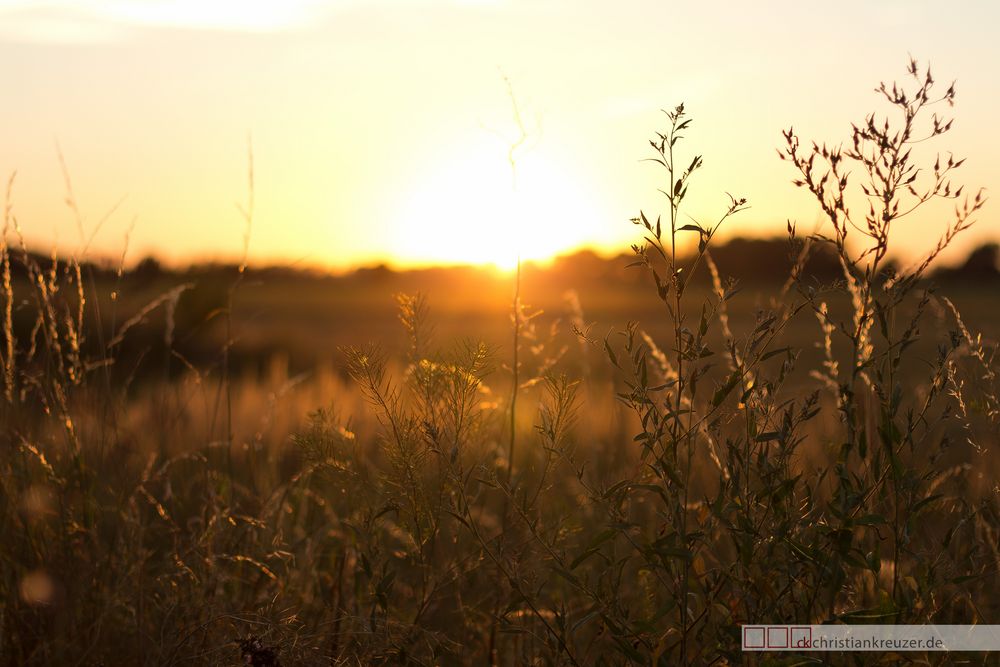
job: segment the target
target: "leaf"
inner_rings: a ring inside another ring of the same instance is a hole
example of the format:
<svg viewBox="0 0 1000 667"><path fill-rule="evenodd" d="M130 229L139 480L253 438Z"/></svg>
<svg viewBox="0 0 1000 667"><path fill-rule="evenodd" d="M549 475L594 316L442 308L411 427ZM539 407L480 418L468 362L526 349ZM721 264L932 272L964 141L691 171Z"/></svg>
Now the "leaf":
<svg viewBox="0 0 1000 667"><path fill-rule="evenodd" d="M857 525L872 526L884 524L888 522L884 516L877 514L868 514L854 521Z"/></svg>
<svg viewBox="0 0 1000 667"><path fill-rule="evenodd" d="M600 606L594 605L588 613L574 623L571 627L571 633L575 633L577 630L588 622L596 617L600 614Z"/></svg>
<svg viewBox="0 0 1000 667"><path fill-rule="evenodd" d="M911 516L917 514L920 510L924 508L933 502L943 497L943 494L933 494L915 503L911 509Z"/></svg>
<svg viewBox="0 0 1000 667"><path fill-rule="evenodd" d="M658 272L652 268L652 272L657 291L660 299L665 301L669 290L669 283L663 281Z"/></svg>
<svg viewBox="0 0 1000 667"><path fill-rule="evenodd" d="M730 375L726 382L717 389L712 399L712 407L718 407L732 391L738 383L741 377L740 373L737 371L733 371Z"/></svg>
<svg viewBox="0 0 1000 667"><path fill-rule="evenodd" d="M451 515L468 528L472 529L470 525L466 519L457 513L449 509L445 508L444 511Z"/></svg>
<svg viewBox="0 0 1000 667"><path fill-rule="evenodd" d="M569 568L572 570L576 569L579 565L586 561L589 557L599 552L599 548L595 547L592 547L587 549L582 553L575 558L570 564Z"/></svg>
<svg viewBox="0 0 1000 667"><path fill-rule="evenodd" d="M602 495L603 499L608 499L617 492L621 490L629 485L630 481L629 479L625 479L618 482L613 485L606 490Z"/></svg>
<svg viewBox="0 0 1000 667"><path fill-rule="evenodd" d="M620 368L617 359L617 357L606 338L604 342L605 349L610 361L616 368Z"/></svg>
<svg viewBox="0 0 1000 667"><path fill-rule="evenodd" d="M765 361L779 354L790 351L792 349L788 346L780 348L768 352L761 357L761 361Z"/></svg>
<svg viewBox="0 0 1000 667"><path fill-rule="evenodd" d="M572 584L579 585L579 579L571 572L565 569L555 565L552 569L554 573L562 577Z"/></svg>
<svg viewBox="0 0 1000 667"><path fill-rule="evenodd" d="M592 548L600 546L605 542L615 537L617 533L614 529L606 529L593 539L587 548Z"/></svg>

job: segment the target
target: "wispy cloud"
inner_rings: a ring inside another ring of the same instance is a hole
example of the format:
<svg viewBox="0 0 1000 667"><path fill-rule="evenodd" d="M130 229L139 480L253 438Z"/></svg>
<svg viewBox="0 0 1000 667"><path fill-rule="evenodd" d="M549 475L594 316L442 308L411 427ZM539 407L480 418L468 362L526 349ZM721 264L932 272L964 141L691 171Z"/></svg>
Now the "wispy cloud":
<svg viewBox="0 0 1000 667"><path fill-rule="evenodd" d="M252 32L273 32L300 28L320 19L331 10L358 4L353 0L340 0L332 3L315 0L87 0L0 0L0 39L8 41L70 43L101 42L124 38L137 28L163 28Z"/></svg>
<svg viewBox="0 0 1000 667"><path fill-rule="evenodd" d="M120 27L86 11L80 11L68 7L58 8L47 6L43 3L33 4L25 2L3 2L0 6L0 41L7 41L37 43L88 43L112 41L123 36Z"/></svg>
<svg viewBox="0 0 1000 667"><path fill-rule="evenodd" d="M299 29L316 23L336 12L348 9L374 7L383 8L432 5L454 5L472 7L496 6L505 0L0 0L0 40L25 42L84 43L108 41L125 38L137 28L160 28L268 33Z"/></svg>

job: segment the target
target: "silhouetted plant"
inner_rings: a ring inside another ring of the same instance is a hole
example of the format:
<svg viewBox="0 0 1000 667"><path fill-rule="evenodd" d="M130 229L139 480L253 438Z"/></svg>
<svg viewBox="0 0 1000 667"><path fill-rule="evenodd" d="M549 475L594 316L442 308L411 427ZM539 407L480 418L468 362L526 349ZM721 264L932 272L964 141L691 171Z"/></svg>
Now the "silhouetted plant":
<svg viewBox="0 0 1000 667"><path fill-rule="evenodd" d="M439 347L423 296L397 297L407 349L395 356L375 342L344 350L351 387L333 407L315 411L285 446L264 447L261 435L240 439L232 422L243 401L255 405L230 372L234 283L224 302L226 337L215 361L200 369L173 348L176 330L192 326L174 312L191 283L165 285L162 295L112 319L111 335L89 332L87 314L101 303L77 257L41 259L27 251L8 197L0 256L3 394L0 404L0 661L9 664L305 664L739 664L741 623L975 623L996 621L1000 520L996 482L976 476L994 446L1000 418L995 344L968 327L954 304L925 280L941 252L972 224L985 199L949 182L962 160L919 155L952 126L930 108L953 103L954 86L939 94L930 72L910 63L908 84L878 87L895 116L870 116L852 129L847 147L805 144L789 129L781 152L824 214L824 228L803 239L789 222L789 277L747 313L746 298L711 255L721 226L748 206L745 198L728 197L711 223L688 216L688 191L704 163L699 155L682 156L690 120L683 105L666 112L666 129L649 143L664 180L665 214L637 216L633 265L649 275L664 328L630 323L601 341L584 317L585 291L571 297L571 334L522 304L520 286L512 306L514 361L495 369L504 353L474 341ZM114 383L110 369L124 364L121 351L147 319L161 311L166 358L184 370L144 391ZM908 216L941 198L957 206L938 240L913 267L899 269L890 250ZM131 285L122 260L109 302L119 304ZM607 356L614 383L602 380L589 354ZM286 378L265 398L268 412L296 378ZM806 332L813 347L797 348L795 332ZM828 661L859 664L847 653ZM361 407L342 420L356 396Z"/></svg>

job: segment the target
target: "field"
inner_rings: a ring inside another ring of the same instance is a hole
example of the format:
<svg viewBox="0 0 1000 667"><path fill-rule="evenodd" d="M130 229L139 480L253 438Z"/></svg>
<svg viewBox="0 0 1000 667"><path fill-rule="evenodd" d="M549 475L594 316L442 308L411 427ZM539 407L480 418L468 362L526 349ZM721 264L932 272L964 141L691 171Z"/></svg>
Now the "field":
<svg viewBox="0 0 1000 667"><path fill-rule="evenodd" d="M663 218L638 216L634 252L610 259L584 252L512 271L458 267L396 272L381 267L335 276L278 268L219 265L170 270L148 260L133 268L37 254L24 245L8 208L2 257L4 398L0 403L0 663L13 665L364 664L465 665L706 664L868 664L866 654L742 654L740 623L1000 623L1000 487L996 293L1000 283L994 245L957 270L939 268L936 254L986 212L976 190L957 194L950 180L957 165L915 165L904 148L933 100L951 100L913 65L903 97L892 100L892 128L873 121L855 128L855 150L804 147L790 130L784 154L792 177L814 194L827 224L816 236L717 243L718 224L691 224L682 215L686 188L700 166L681 138L689 118L677 107L651 145L668 183ZM928 263L907 267L893 262L892 240L907 224L896 203L919 206L934 198L954 200L955 214L928 247ZM862 221L849 215L843 192L858 181L883 205ZM989 664L984 654L880 655L887 662ZM721 220L739 215L746 202L732 198Z"/></svg>

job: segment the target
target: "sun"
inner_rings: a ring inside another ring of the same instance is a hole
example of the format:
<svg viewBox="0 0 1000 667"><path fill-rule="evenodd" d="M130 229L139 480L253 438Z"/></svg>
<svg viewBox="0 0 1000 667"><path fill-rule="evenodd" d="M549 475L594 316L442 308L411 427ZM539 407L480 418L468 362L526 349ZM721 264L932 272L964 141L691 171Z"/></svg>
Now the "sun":
<svg viewBox="0 0 1000 667"><path fill-rule="evenodd" d="M546 261L559 254L584 245L596 237L601 222L591 189L574 177L571 169L539 153L529 153L518 159L513 170L505 155L495 150L477 148L450 156L427 173L416 178L412 190L404 199L392 228L391 252L396 260L409 264L491 264L506 270L513 269L520 260Z"/></svg>

